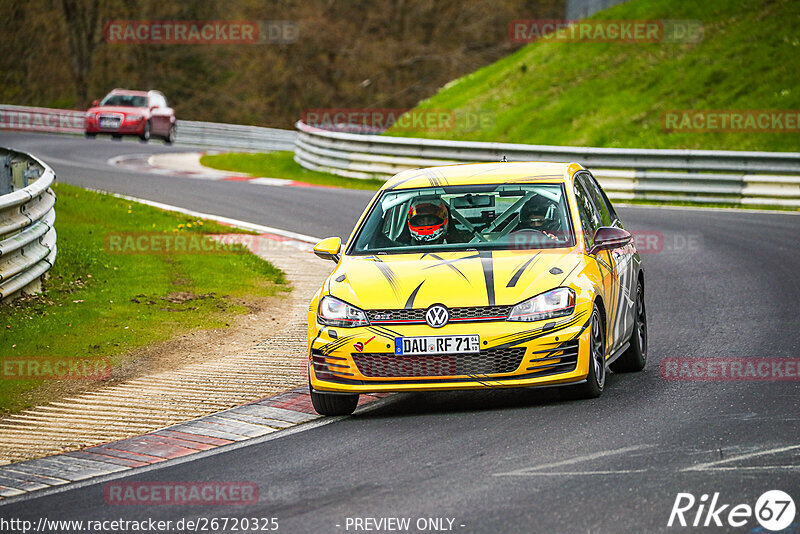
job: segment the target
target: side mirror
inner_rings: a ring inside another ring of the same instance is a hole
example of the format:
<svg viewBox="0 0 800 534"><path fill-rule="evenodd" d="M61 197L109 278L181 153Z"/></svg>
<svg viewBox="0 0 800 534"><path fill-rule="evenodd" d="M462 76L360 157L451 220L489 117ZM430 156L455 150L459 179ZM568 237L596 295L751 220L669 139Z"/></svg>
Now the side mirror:
<svg viewBox="0 0 800 534"><path fill-rule="evenodd" d="M340 259L341 239L338 237L331 237L323 240L316 244L313 249L314 253L320 258L338 263Z"/></svg>
<svg viewBox="0 0 800 534"><path fill-rule="evenodd" d="M627 231L623 229L614 227L599 227L594 236L594 244L588 252L588 254L592 255L604 250L609 250L619 248L629 244L632 239L632 235Z"/></svg>
<svg viewBox="0 0 800 534"><path fill-rule="evenodd" d="M92 107L96 107L99 106L99 100L96 100L96 99L92 101Z"/></svg>

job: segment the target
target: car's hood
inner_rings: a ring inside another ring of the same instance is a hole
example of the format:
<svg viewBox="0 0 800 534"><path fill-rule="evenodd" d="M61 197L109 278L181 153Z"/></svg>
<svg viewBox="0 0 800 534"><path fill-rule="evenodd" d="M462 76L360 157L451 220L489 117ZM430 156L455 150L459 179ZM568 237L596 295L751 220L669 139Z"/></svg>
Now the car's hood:
<svg viewBox="0 0 800 534"><path fill-rule="evenodd" d="M88 110L89 113L112 113L135 114L139 114L143 115L147 113L149 109L141 107L119 106L100 106L96 107L93 107Z"/></svg>
<svg viewBox="0 0 800 534"><path fill-rule="evenodd" d="M442 303L449 307L498 305L512 305L547 290L568 283L568 278L581 270L577 267L582 261L582 254L566 249L540 251L487 251L483 252L469 251L366 256L346 256L329 279L330 294L363 309L384 309L423 308L436 303Z"/></svg>

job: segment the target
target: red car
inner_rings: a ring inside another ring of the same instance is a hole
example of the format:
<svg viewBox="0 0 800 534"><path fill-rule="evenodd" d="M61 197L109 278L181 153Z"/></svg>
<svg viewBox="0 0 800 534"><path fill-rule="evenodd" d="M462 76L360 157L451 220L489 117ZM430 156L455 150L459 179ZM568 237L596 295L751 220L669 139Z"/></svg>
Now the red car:
<svg viewBox="0 0 800 534"><path fill-rule="evenodd" d="M85 133L87 137L93 138L98 134L110 134L112 138L119 139L124 135L136 135L145 143L152 137L160 137L168 144L174 143L176 132L176 120L174 110L169 107L163 94L158 91L136 91L120 89L115 89L99 102L95 100L92 107L86 112Z"/></svg>

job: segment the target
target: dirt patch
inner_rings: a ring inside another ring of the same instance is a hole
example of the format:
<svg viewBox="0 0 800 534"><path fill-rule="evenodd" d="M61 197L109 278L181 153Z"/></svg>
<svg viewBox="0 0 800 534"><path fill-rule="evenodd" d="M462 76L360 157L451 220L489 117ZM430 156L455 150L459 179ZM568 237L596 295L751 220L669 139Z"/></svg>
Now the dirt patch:
<svg viewBox="0 0 800 534"><path fill-rule="evenodd" d="M226 328L193 331L172 339L136 349L120 357L120 362L114 365L111 379L95 382L59 380L47 382L24 394L39 404L67 396L79 394L158 372L177 369L191 363L203 362L221 358L238 350L245 350L272 336L287 324L291 318L284 312L288 298L287 293L275 296L243 299L230 299L230 303L245 306L249 313L233 316ZM161 300L177 304L199 299L214 298L214 294L199 295L189 292L174 292ZM177 309L173 311L187 311L188 308Z"/></svg>

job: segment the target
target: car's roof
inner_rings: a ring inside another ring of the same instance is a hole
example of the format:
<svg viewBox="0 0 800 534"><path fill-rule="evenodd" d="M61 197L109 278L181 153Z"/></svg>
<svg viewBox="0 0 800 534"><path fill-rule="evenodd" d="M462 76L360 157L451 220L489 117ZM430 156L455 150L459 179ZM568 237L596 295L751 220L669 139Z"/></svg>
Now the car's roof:
<svg viewBox="0 0 800 534"><path fill-rule="evenodd" d="M122 94L140 96L148 96L148 91L131 90L125 89L121 89L117 88L112 90L111 93L118 94Z"/></svg>
<svg viewBox="0 0 800 534"><path fill-rule="evenodd" d="M569 179L583 167L577 163L557 162L494 162L486 163L463 164L415 169L404 171L389 179L381 189L402 189L449 185L462 185L500 183L520 183L544 181L561 182Z"/></svg>

